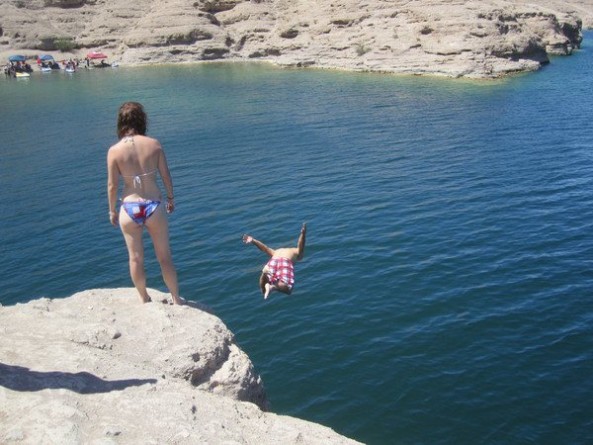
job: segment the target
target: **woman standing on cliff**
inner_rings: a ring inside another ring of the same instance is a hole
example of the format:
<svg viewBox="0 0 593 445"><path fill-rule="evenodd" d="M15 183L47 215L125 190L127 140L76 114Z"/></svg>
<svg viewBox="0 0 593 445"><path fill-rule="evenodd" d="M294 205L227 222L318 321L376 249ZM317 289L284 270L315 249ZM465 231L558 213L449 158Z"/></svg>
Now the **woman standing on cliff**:
<svg viewBox="0 0 593 445"><path fill-rule="evenodd" d="M136 102L126 102L120 106L117 122L117 133L120 141L109 148L107 157L109 217L112 224L121 228L129 254L129 265L131 277L143 303L151 301L147 291L144 264L144 249L142 237L145 227L153 241L155 253L159 262L164 280L172 296L173 304L183 304L184 300L179 297L177 275L172 259L169 240L167 214L174 211L173 184L165 155L160 143L155 139L146 136L147 117L142 105ZM166 204L162 205L162 195L157 183L157 171L167 191ZM121 212L117 208L117 196L120 176L123 180Z"/></svg>

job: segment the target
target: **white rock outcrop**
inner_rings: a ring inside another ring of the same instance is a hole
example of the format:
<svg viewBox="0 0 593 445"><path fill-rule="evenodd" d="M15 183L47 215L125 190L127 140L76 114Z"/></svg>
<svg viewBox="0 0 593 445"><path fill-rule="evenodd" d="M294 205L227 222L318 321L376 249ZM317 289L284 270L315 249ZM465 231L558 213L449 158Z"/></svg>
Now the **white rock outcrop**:
<svg viewBox="0 0 593 445"><path fill-rule="evenodd" d="M492 0L488 1L410 0L137 0L4 0L0 5L0 51L4 54L14 50L46 51L71 48L74 55L84 56L89 49L101 49L123 64L190 62L216 60L265 61L283 65L460 77L495 77L519 71L535 70L548 61L550 55L569 54L581 44L581 27L593 27L593 0Z"/></svg>
<svg viewBox="0 0 593 445"><path fill-rule="evenodd" d="M12 306L0 307L0 444L114 444L118 443L167 444L233 443L252 444L351 444L358 443L337 434L329 428L302 420L266 412L267 401L263 385L250 360L236 343L234 337L221 320L196 305L179 307L160 303L140 304L134 289L104 289L81 292L65 299L42 299ZM163 299L165 295L153 290L153 298Z"/></svg>

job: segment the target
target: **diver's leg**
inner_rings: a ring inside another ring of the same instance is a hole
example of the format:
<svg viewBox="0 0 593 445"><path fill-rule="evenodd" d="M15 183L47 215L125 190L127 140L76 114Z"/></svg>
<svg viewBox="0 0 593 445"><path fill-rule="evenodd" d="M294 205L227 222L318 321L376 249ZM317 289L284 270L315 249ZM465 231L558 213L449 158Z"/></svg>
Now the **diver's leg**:
<svg viewBox="0 0 593 445"><path fill-rule="evenodd" d="M272 283L267 283L265 284L264 299L267 299L271 293L272 291L276 290L276 286L271 284Z"/></svg>
<svg viewBox="0 0 593 445"><path fill-rule="evenodd" d="M261 273L259 280L259 284L262 295L265 295L266 291L266 284L268 284L268 277L265 273Z"/></svg>

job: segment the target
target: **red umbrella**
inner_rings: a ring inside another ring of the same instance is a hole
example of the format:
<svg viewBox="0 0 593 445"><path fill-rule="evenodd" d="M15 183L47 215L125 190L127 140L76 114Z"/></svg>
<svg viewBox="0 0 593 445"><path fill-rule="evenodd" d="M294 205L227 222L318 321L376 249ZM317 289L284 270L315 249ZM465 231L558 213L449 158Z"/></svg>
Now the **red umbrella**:
<svg viewBox="0 0 593 445"><path fill-rule="evenodd" d="M93 52L95 51L88 53L87 56L90 59L104 59L108 56L103 53L99 52Z"/></svg>

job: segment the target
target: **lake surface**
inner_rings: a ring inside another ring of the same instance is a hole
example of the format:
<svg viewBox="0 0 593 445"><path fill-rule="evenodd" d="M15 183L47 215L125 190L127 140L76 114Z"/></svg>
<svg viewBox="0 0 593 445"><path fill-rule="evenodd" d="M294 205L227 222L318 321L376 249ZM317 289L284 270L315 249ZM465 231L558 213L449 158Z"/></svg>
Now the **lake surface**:
<svg viewBox="0 0 593 445"><path fill-rule="evenodd" d="M170 219L172 246L183 297L209 305L234 333L262 377L274 412L322 423L347 436L371 444L593 444L591 400L593 393L593 96L593 34L587 33L582 50L568 58L556 58L540 72L499 81L483 82L310 70L284 70L255 65L185 65L33 74L29 80L0 79L0 164L1 304L9 305L42 297L61 298L86 289L131 286L122 234L108 223L106 191L106 149L115 142L116 109L125 100L142 101L149 115L149 134L159 138L166 151L174 180L177 209ZM258 291L258 274L266 259L255 247L242 245L241 235L248 232L273 247L295 244L302 223L309 226L305 261L297 264L297 282L292 297L275 294L265 302ZM149 286L164 290L156 261L149 247L147 267Z"/></svg>

